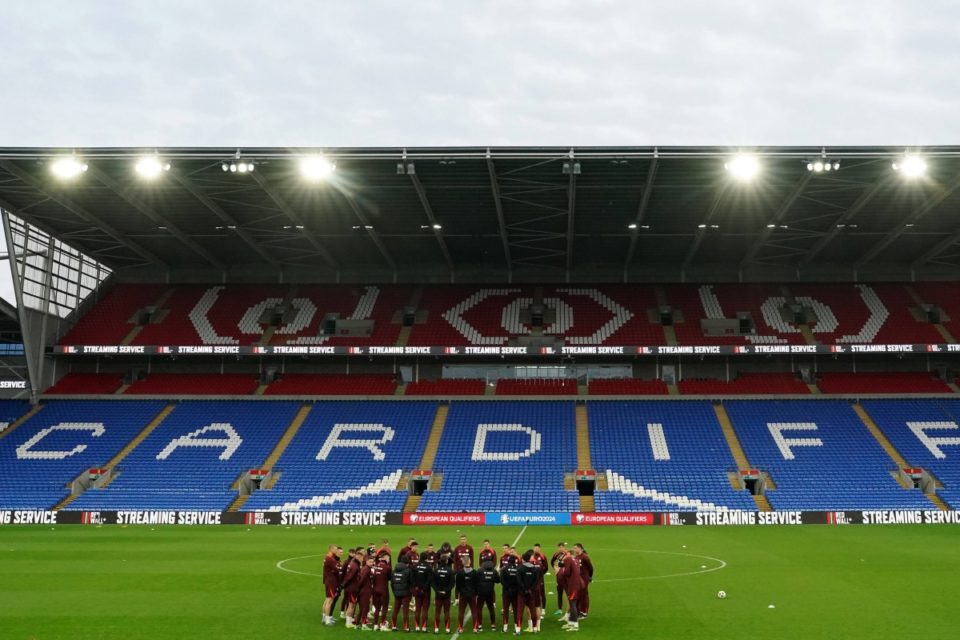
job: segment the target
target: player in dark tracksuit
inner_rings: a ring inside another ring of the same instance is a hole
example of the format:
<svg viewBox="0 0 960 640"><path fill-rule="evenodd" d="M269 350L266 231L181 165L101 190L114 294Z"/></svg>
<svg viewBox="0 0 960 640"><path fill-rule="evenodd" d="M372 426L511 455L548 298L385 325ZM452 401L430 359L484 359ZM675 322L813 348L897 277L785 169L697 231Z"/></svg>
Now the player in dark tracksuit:
<svg viewBox="0 0 960 640"><path fill-rule="evenodd" d="M583 584L580 596L577 603L579 612L580 619L587 617L589 610L589 586L592 581L594 570L591 559L583 547L579 542L574 545L574 553L577 561L580 567L580 573Z"/></svg>
<svg viewBox="0 0 960 640"><path fill-rule="evenodd" d="M477 617L476 622L478 628L482 629L482 619L484 604L489 612L491 630L496 631L495 598L495 585L500 583L500 577L493 562L488 560L482 564L480 568L477 572L478 576L477 587Z"/></svg>
<svg viewBox="0 0 960 640"><path fill-rule="evenodd" d="M428 564L431 569L436 568L438 553L434 550L434 546L431 542L420 555L420 562Z"/></svg>
<svg viewBox="0 0 960 640"><path fill-rule="evenodd" d="M564 588L563 581L560 575L559 570L560 565L566 553L565 543L561 542L557 544L557 550L552 557L549 564L553 568L556 582L557 610L554 615L563 616L565 606L564 597Z"/></svg>
<svg viewBox="0 0 960 640"><path fill-rule="evenodd" d="M547 605L546 601L545 580L545 575L549 572L550 566L545 555L541 552L541 544L535 543L533 548L534 554L533 558L535 559L534 563L540 570L539 594L540 612L541 619L546 613L545 609Z"/></svg>
<svg viewBox="0 0 960 640"><path fill-rule="evenodd" d="M337 554L337 545L330 545L327 553L324 558L323 569L323 579L325 595L325 599L323 605L323 623L328 626L335 624L335 620L332 615L333 611L334 601L339 593L341 576L341 570L339 558Z"/></svg>
<svg viewBox="0 0 960 640"><path fill-rule="evenodd" d="M451 556L447 554L440 554L438 565L433 573L433 588L435 595L435 602L434 631L438 634L441 611L443 611L445 618L445 627L446 633L450 633L450 608L452 593L455 583L455 574L451 565Z"/></svg>
<svg viewBox="0 0 960 640"><path fill-rule="evenodd" d="M414 626L416 632L422 628L425 632L427 628L428 609L429 611L433 570L431 566L422 556L411 567L413 574L413 596L415 605Z"/></svg>
<svg viewBox="0 0 960 640"><path fill-rule="evenodd" d="M392 630L397 630L397 622L398 614L402 609L403 615L403 624L404 631L409 631L409 605L412 593L412 572L407 560L408 556L400 556L396 565L391 572L390 584L394 599L394 604L391 621Z"/></svg>
<svg viewBox="0 0 960 640"><path fill-rule="evenodd" d="M527 550L523 556L523 562L520 566L518 575L519 585L517 603L515 614L515 633L519 633L522 626L524 608L529 609L531 626L534 631L539 631L539 583L541 571L532 561L533 557L533 550Z"/></svg>
<svg viewBox="0 0 960 640"><path fill-rule="evenodd" d="M579 629L579 610L577 605L583 584L580 572L580 567L574 556L568 552L563 557L559 570L564 582L569 607L565 627L571 630Z"/></svg>
<svg viewBox="0 0 960 640"><path fill-rule="evenodd" d="M350 549L348 559L344 570L342 586L343 601L346 605L344 611L347 622L346 627L351 628L355 627L354 616L357 600L357 595L359 584L359 575L361 568L360 562L354 549Z"/></svg>
<svg viewBox="0 0 960 640"><path fill-rule="evenodd" d="M383 630L387 630L387 613L389 609L389 586L391 573L390 560L390 556L381 554L378 561L375 564L372 570L374 583L372 602L374 609L374 625L379 627Z"/></svg>
<svg viewBox="0 0 960 640"><path fill-rule="evenodd" d="M473 570L472 563L469 557L461 557L463 568L456 573L455 583L459 599L458 618L458 633L463 633L463 626L466 610L469 606L474 622L473 628L476 633L478 626L477 591L478 573Z"/></svg>
<svg viewBox="0 0 960 640"><path fill-rule="evenodd" d="M374 575L372 572L375 562L372 556L366 558L365 565L361 570L358 579L358 606L359 612L356 620L358 620L362 630L368 630L367 619L374 588Z"/></svg>
<svg viewBox="0 0 960 640"><path fill-rule="evenodd" d="M501 557L501 573L500 573L502 588L502 617L503 633L507 632L510 619L510 612L512 608L516 613L516 607L520 584L519 581L519 563L514 555L508 553Z"/></svg>

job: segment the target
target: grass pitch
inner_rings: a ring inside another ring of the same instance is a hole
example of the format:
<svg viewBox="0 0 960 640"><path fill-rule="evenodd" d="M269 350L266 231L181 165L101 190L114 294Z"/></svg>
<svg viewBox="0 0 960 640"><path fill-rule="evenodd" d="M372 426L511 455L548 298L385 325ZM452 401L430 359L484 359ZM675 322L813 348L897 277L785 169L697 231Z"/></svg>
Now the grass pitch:
<svg viewBox="0 0 960 640"><path fill-rule="evenodd" d="M960 610L953 601L960 572L960 529L945 526L882 526L566 528L528 527L516 545L523 550L540 541L549 557L557 540L585 543L598 572L591 590L591 613L578 634L598 638L829 638L958 637ZM412 534L422 542L456 541L456 528L394 527L350 530L346 528L84 526L0 527L0 639L13 639L302 638L346 638L365 633L320 625L321 582L318 576L326 543L335 542L347 547L388 538L396 550ZM475 548L487 536L497 547L522 533L517 527L464 528ZM550 615L540 636L566 635ZM729 595L724 600L715 597L722 588Z"/></svg>

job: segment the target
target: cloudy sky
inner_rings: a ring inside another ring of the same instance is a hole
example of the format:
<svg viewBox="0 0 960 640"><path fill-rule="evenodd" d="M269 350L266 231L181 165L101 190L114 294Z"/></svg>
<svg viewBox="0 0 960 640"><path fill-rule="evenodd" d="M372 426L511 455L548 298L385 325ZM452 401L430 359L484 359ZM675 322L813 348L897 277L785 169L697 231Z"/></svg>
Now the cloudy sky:
<svg viewBox="0 0 960 640"><path fill-rule="evenodd" d="M719 144L960 144L959 6L956 2L868 0L607 2L603 1L462 0L222 1L52 1L5 3L0 12L0 40L2 44L0 146L321 146Z"/></svg>

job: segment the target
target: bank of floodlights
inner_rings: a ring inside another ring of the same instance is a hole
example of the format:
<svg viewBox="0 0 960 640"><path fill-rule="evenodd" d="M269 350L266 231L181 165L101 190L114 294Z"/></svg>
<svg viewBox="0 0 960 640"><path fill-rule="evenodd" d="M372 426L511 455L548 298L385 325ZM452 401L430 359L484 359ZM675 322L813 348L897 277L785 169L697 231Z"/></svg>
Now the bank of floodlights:
<svg viewBox="0 0 960 640"><path fill-rule="evenodd" d="M253 172L255 167L254 163L251 161L236 159L237 160L222 163L221 168L223 172L238 173L246 173Z"/></svg>
<svg viewBox="0 0 960 640"><path fill-rule="evenodd" d="M818 159L806 162L806 167L808 171L816 173L835 171L839 170L840 166L840 162L836 160L831 161L831 160L824 158L818 158Z"/></svg>

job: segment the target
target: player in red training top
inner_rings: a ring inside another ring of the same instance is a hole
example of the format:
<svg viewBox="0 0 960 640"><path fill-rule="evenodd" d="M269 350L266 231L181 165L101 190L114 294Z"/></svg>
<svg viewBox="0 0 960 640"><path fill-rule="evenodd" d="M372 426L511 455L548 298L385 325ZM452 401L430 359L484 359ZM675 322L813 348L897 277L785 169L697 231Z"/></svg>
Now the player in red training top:
<svg viewBox="0 0 960 640"><path fill-rule="evenodd" d="M497 564L497 552L492 548L488 539L483 540L482 547L479 553L479 566L483 566L485 563L489 562L496 566Z"/></svg>
<svg viewBox="0 0 960 640"><path fill-rule="evenodd" d="M459 544L454 550L454 570L458 572L465 566L465 559L469 559L471 568L474 564L474 550L472 546L467 543L467 538L465 535L461 535L459 539Z"/></svg>
<svg viewBox="0 0 960 640"><path fill-rule="evenodd" d="M375 576L373 572L375 561L373 557L364 555L364 565L360 572L358 579L358 614L356 618L359 622L361 626L361 630L369 630L368 621L368 615L370 608L371 599L373 594Z"/></svg>
<svg viewBox="0 0 960 640"><path fill-rule="evenodd" d="M541 547L540 543L535 543L532 550L531 562L539 569L538 600L539 610L539 614L538 618L542 618L545 613L546 602L545 581L544 575L548 572L549 568L546 557L541 551Z"/></svg>
<svg viewBox="0 0 960 640"><path fill-rule="evenodd" d="M502 546L502 552L500 556L498 564L500 569L503 569L509 561L510 551L510 545L505 542Z"/></svg>
<svg viewBox="0 0 960 640"><path fill-rule="evenodd" d="M325 598L322 609L323 613L323 624L330 626L335 625L335 620L332 615L333 602L338 593L340 586L340 563L337 554L337 545L330 544L328 548L328 551L324 558L323 569L323 578L325 593Z"/></svg>
<svg viewBox="0 0 960 640"><path fill-rule="evenodd" d="M359 574L362 567L360 560L357 556L357 550L353 549L348 549L348 558L343 572L342 587L342 591L343 601L346 605L345 611L346 623L346 628L353 628L355 625L354 620L355 606L357 602L357 595L359 584Z"/></svg>
<svg viewBox="0 0 960 640"><path fill-rule="evenodd" d="M566 547L564 541L557 543L557 550L553 555L550 562L550 566L553 567L556 581L557 609L553 615L563 616L565 607L564 604L564 586L563 581L559 572L560 565L566 553Z"/></svg>
<svg viewBox="0 0 960 640"><path fill-rule="evenodd" d="M374 627L379 626L382 631L387 631L389 628L387 622L387 616L389 605L389 585L391 574L390 555L379 553L379 559L372 569L373 579L374 585L372 597L372 602L374 609Z"/></svg>
<svg viewBox="0 0 960 640"><path fill-rule="evenodd" d="M402 558L407 557L411 550L417 551L416 550L417 541L413 538L409 538L407 544L398 551L396 558Z"/></svg>
<svg viewBox="0 0 960 640"><path fill-rule="evenodd" d="M573 555L568 551L562 559L558 575L562 577L567 594L568 602L568 612L564 629L571 630L579 630L579 611L577 605L581 590L583 586L579 564Z"/></svg>
<svg viewBox="0 0 960 640"><path fill-rule="evenodd" d="M583 587L577 604L580 618L586 618L589 611L589 586L592 581L594 570L592 561L581 543L574 543L573 552L580 567L580 572L583 583Z"/></svg>

